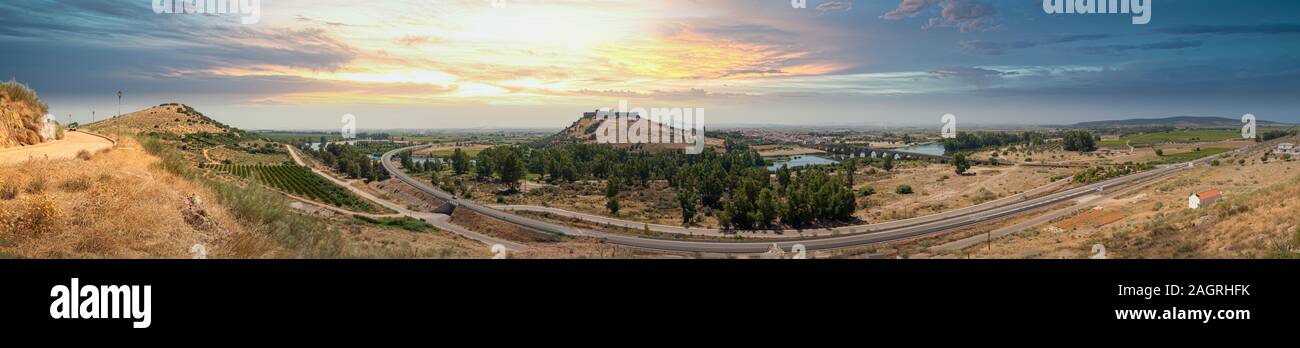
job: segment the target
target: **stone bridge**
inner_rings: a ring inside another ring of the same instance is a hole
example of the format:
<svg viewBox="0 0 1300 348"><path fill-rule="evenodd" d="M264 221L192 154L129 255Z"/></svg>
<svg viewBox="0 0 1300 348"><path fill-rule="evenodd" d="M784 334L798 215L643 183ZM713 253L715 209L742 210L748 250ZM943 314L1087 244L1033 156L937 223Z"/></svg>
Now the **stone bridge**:
<svg viewBox="0 0 1300 348"><path fill-rule="evenodd" d="M900 151L889 149L875 149L863 144L820 144L806 147L824 151L828 157L838 160L850 158L883 158L887 156L892 156L896 160L925 160L945 163L951 161L951 157Z"/></svg>

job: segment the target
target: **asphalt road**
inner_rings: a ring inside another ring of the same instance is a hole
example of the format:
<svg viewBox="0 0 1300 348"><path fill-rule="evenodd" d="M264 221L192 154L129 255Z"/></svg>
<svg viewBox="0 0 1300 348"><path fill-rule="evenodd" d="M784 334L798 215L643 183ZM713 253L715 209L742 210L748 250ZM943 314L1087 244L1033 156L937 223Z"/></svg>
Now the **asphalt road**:
<svg viewBox="0 0 1300 348"><path fill-rule="evenodd" d="M490 236L469 230L450 222L450 216L443 214L415 211L409 209L397 203L386 200L356 187L352 186L350 182L339 179L309 165L303 161L295 148L290 145L284 145L292 158L297 164L308 168L316 174L334 183L347 189L357 195L395 211L402 215L420 219L436 227L488 245L501 245L510 250L519 251L528 249L526 245ZM346 212L352 214L360 214L355 212Z"/></svg>
<svg viewBox="0 0 1300 348"><path fill-rule="evenodd" d="M872 225L841 227L846 234L779 241L725 241L662 239L616 234L570 227L523 217L476 203L470 200L461 200L427 183L412 178L394 164L391 157L400 152L420 147L412 146L391 151L383 155L382 162L391 175L441 200L457 202L459 208L468 209L507 222L546 233L601 238L611 243L633 247L669 251L719 253L760 253L768 251L773 244L788 252L795 245L802 245L808 250L833 249L913 238L935 234L1003 217L1014 215L1147 179L1157 179L1188 168L1188 163L1164 166L1156 169L1045 195L1035 198L1004 199L996 204L986 204L915 219ZM651 230L670 233L680 233L681 227L657 225L650 225ZM1222 155L1237 153L1239 150L1188 162L1196 165L1206 163ZM645 227L644 223L632 223L638 227ZM568 212L576 216L586 214ZM612 218L599 217L604 221Z"/></svg>

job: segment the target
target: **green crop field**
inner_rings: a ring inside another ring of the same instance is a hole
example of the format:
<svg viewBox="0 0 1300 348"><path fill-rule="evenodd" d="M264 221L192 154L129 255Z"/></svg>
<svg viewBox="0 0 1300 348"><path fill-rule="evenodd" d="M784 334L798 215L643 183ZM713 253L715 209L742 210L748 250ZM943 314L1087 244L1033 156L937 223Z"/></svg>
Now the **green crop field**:
<svg viewBox="0 0 1300 348"><path fill-rule="evenodd" d="M1123 137L1119 142L1129 141L1133 146L1138 147L1149 146L1164 143L1177 143L1210 142L1241 138L1241 132L1236 130L1176 130L1172 131L1158 133L1136 134Z"/></svg>
<svg viewBox="0 0 1300 348"><path fill-rule="evenodd" d="M1196 151L1172 154L1167 154L1154 164L1165 164L1180 163L1189 161L1226 152L1233 150L1228 148L1203 148Z"/></svg>
<svg viewBox="0 0 1300 348"><path fill-rule="evenodd" d="M448 158L454 154L455 149L441 149L437 150L431 151L430 156L433 157L437 157ZM463 148L461 149L468 157L473 158L483 151L483 148Z"/></svg>
<svg viewBox="0 0 1300 348"><path fill-rule="evenodd" d="M286 143L296 143L304 140L308 140L311 142L319 142L320 137L325 136L327 141L334 141L341 140L341 136L336 133L310 133L312 132L296 133L279 132L275 133L259 133L255 136L262 138L266 138L272 141Z"/></svg>
<svg viewBox="0 0 1300 348"><path fill-rule="evenodd" d="M246 179L256 180L276 189L339 207L360 211L375 212L375 207L344 189L318 176L305 167L285 164L281 165L229 165L224 164L208 166L212 169Z"/></svg>
<svg viewBox="0 0 1300 348"><path fill-rule="evenodd" d="M1101 147L1116 148L1123 148L1127 149L1127 141L1123 140L1102 140L1096 144Z"/></svg>

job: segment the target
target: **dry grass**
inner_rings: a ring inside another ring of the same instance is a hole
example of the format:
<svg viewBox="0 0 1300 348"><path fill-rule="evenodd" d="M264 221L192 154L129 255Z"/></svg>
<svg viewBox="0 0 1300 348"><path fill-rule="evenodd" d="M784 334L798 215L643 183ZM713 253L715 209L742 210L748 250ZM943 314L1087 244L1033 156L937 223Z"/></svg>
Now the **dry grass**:
<svg viewBox="0 0 1300 348"><path fill-rule="evenodd" d="M1272 160L1266 163L1260 161L1264 150L1255 150L1248 154L1226 157L1222 166L1201 166L1135 192L1131 196L1106 205L1104 212L1088 212L1057 222L1058 228L1038 228L1024 231L996 241L991 249L971 248L962 253L971 257L1014 258L1088 258L1092 244L1103 244L1110 258L1300 258L1300 214L1296 214L1300 201L1300 162ZM1224 192L1226 198L1212 206L1194 210L1187 209L1187 197L1190 191L1217 188Z"/></svg>
<svg viewBox="0 0 1300 348"><path fill-rule="evenodd" d="M184 211L192 208L187 197L196 197L205 202L214 202L212 192L163 170L157 158L144 153L138 144L126 138L114 150L102 153L87 160L34 160L18 165L0 167L0 176L7 180L0 193L12 192L14 197L0 202L0 238L10 242L0 248L0 252L25 258L188 258L192 244L205 244L211 257L262 257L272 255L275 245L265 239L246 232L222 207L210 204L200 208L214 223L206 228L197 228L186 221ZM47 189L48 182L58 183L56 189ZM17 187L26 187L21 193L14 192Z"/></svg>
<svg viewBox="0 0 1300 348"><path fill-rule="evenodd" d="M561 237L534 231L492 218L481 215L468 209L456 209L452 215L451 222L461 226L471 226L475 231L495 237L518 242L536 243L553 242L559 241Z"/></svg>
<svg viewBox="0 0 1300 348"><path fill-rule="evenodd" d="M227 131L222 125L196 112L184 105L166 104L96 122L86 128L108 131L114 131L121 130L130 133L147 133L151 132L170 133L181 135L203 132L214 133L221 133Z"/></svg>

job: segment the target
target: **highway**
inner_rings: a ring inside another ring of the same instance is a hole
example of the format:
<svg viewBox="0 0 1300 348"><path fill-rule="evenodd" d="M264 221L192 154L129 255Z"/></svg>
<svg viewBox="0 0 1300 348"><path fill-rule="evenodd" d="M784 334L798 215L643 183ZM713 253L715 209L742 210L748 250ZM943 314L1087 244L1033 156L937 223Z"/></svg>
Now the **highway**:
<svg viewBox="0 0 1300 348"><path fill-rule="evenodd" d="M1220 156L1238 153L1241 149L1180 164L1161 166L1156 169L1032 198L1016 196L994 202L929 216L874 225L849 226L837 228L843 235L820 236L778 241L758 241L688 240L641 237L574 228L520 216L479 204L470 200L461 200L429 184L412 178L394 164L391 157L398 153L427 145L419 145L394 150L382 155L382 163L392 176L441 200L455 202L458 206L503 221L545 233L600 238L612 243L632 247L668 251L718 253L760 253L768 251L773 244L788 252L795 245L803 245L808 250L834 249L927 236L1033 210L1148 179L1156 180L1189 168L1189 164L1204 164ZM691 230L675 226L649 225L650 229L659 232L680 234ZM592 221L599 223L623 221L594 215L569 212L571 216L587 215L600 218ZM638 227L645 227L644 223L626 222ZM1064 184L1059 182L1047 186Z"/></svg>
<svg viewBox="0 0 1300 348"><path fill-rule="evenodd" d="M488 245L501 245L510 250L518 251L527 250L527 246L522 244L493 237L472 231L451 223L448 215L425 212L414 211L399 204L386 200L354 186L349 182L335 177L306 163L300 156L294 147L286 144L285 147L296 164L310 169L313 173L338 185L365 199L369 200L397 212L398 214L420 219L436 227ZM376 217L378 215L347 211L321 204L313 203L314 204L347 214Z"/></svg>

